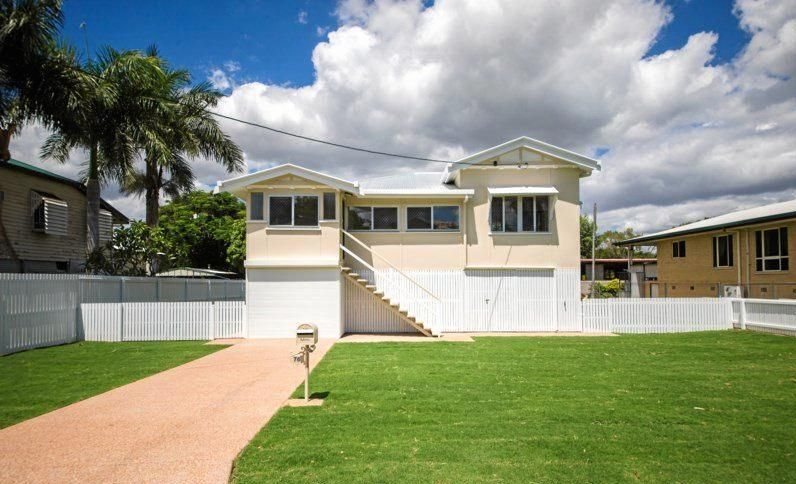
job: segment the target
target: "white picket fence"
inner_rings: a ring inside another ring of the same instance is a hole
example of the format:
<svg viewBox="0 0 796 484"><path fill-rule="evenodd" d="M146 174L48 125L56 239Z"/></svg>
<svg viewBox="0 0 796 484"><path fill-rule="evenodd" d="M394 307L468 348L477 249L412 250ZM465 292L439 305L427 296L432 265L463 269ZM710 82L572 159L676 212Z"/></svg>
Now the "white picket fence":
<svg viewBox="0 0 796 484"><path fill-rule="evenodd" d="M45 274L0 274L0 355L38 347L68 343L82 339L81 306L85 304L102 303L178 301L242 301L245 297L245 281L177 279Z"/></svg>
<svg viewBox="0 0 796 484"><path fill-rule="evenodd" d="M581 302L583 332L640 333L664 333L721 330L732 329L732 308L730 300L714 298L681 298L635 299L613 298L615 299L588 299Z"/></svg>
<svg viewBox="0 0 796 484"><path fill-rule="evenodd" d="M796 301L792 300L741 299L732 299L732 321L738 328L772 333L796 336Z"/></svg>
<svg viewBox="0 0 796 484"><path fill-rule="evenodd" d="M82 304L81 309L81 317L83 337L86 341L106 341L110 342L131 341L206 340L221 338L240 338L245 336L246 308L244 301L225 301L219 302L109 303Z"/></svg>

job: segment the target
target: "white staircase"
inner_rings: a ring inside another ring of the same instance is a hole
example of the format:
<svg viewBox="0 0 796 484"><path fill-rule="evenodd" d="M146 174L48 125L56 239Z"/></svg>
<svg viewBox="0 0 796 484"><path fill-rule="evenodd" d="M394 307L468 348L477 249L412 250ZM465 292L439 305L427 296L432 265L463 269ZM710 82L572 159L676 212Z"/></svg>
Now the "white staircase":
<svg viewBox="0 0 796 484"><path fill-rule="evenodd" d="M434 330L434 323L441 311L441 302L439 298L351 234L343 230L344 237L351 240L370 254L372 259L379 258L391 269L382 271L378 271L370 264L344 244L339 245L342 252L342 272L348 279L361 286L397 315L410 326L425 336L432 336L438 332Z"/></svg>

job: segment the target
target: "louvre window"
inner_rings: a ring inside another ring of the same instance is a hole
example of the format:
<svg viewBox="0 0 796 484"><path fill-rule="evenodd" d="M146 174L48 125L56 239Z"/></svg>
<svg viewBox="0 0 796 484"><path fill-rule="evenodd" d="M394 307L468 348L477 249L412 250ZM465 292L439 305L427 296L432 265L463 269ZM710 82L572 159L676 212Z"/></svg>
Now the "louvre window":
<svg viewBox="0 0 796 484"><path fill-rule="evenodd" d="M437 206L407 207L406 211L407 215L407 230L412 231L459 231L460 223L459 206L453 206Z"/></svg>
<svg viewBox="0 0 796 484"><path fill-rule="evenodd" d="M31 211L33 230L51 235L67 235L68 227L68 204L64 201L50 194L36 191L31 191Z"/></svg>
<svg viewBox="0 0 796 484"><path fill-rule="evenodd" d="M336 220L336 194L333 192L327 192L323 194L323 220Z"/></svg>
<svg viewBox="0 0 796 484"><path fill-rule="evenodd" d="M491 220L490 225L492 232L501 232L505 233L522 232L530 233L537 232L549 232L549 196L544 196L504 196L492 198L490 212Z"/></svg>
<svg viewBox="0 0 796 484"><path fill-rule="evenodd" d="M319 209L319 197L312 195L296 195L294 196L273 196L269 197L269 225L273 226L296 227L315 227L318 225Z"/></svg>
<svg viewBox="0 0 796 484"><path fill-rule="evenodd" d="M732 233L727 235L724 235L713 237L713 267L731 267L734 265L733 256L733 237Z"/></svg>
<svg viewBox="0 0 796 484"><path fill-rule="evenodd" d="M349 207L348 212L348 230L398 230L398 211L397 207Z"/></svg>
<svg viewBox="0 0 796 484"><path fill-rule="evenodd" d="M757 271L785 271L789 269L788 243L786 226L780 228L761 230L755 231L755 266Z"/></svg>

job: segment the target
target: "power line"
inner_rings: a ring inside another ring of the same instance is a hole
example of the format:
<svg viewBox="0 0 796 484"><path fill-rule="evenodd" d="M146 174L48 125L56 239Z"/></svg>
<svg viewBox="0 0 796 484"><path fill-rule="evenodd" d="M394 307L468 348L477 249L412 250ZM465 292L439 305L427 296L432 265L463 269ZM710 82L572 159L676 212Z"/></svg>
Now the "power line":
<svg viewBox="0 0 796 484"><path fill-rule="evenodd" d="M280 134L326 145L367 153L392 157L416 160L421 161L443 163L453 163L446 160L433 159L409 155L405 155L375 150L337 143L330 141L311 137L275 128L265 125L225 115L205 109L210 114L225 119L237 122L243 124L263 129Z"/></svg>
<svg viewBox="0 0 796 484"><path fill-rule="evenodd" d="M254 122L215 112L207 108L200 108L204 111L214 116L250 126L255 127L291 137L317 143L349 150L390 157L446 164L453 163L452 161L428 158L410 155L406 155L348 145L344 144L303 135ZM70 65L68 67L84 74L104 81L106 79L102 76L85 70L80 67ZM153 98L154 99L166 101L186 106L178 99L163 97Z"/></svg>

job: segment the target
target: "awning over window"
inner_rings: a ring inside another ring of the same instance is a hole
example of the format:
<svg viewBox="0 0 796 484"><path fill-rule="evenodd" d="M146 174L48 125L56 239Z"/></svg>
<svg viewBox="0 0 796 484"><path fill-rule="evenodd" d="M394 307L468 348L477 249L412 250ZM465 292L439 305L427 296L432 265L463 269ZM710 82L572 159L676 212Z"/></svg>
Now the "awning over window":
<svg viewBox="0 0 796 484"><path fill-rule="evenodd" d="M488 188L489 195L495 195L499 196L506 195L554 195L559 193L555 187L549 186L522 186L518 187L510 187Z"/></svg>

